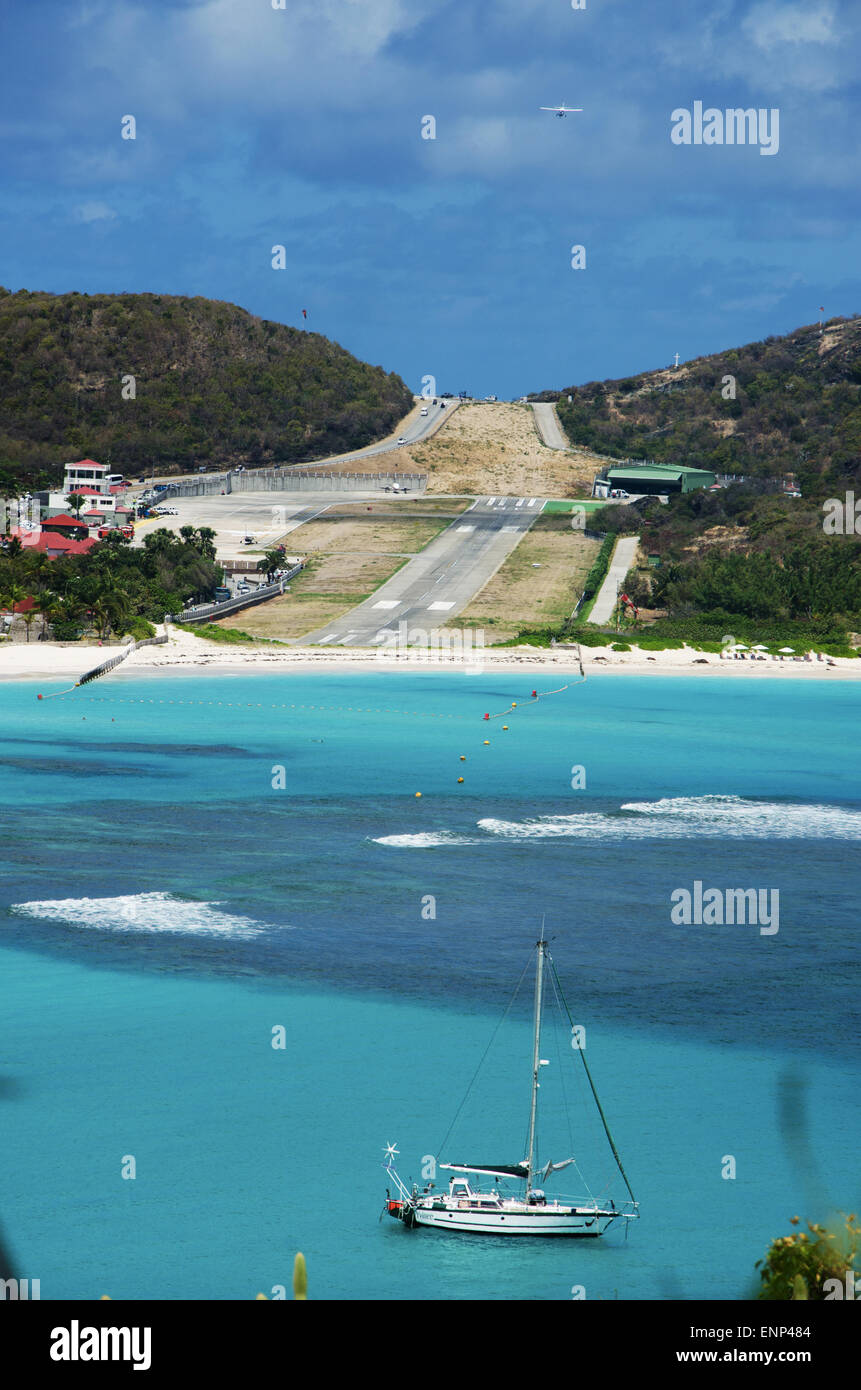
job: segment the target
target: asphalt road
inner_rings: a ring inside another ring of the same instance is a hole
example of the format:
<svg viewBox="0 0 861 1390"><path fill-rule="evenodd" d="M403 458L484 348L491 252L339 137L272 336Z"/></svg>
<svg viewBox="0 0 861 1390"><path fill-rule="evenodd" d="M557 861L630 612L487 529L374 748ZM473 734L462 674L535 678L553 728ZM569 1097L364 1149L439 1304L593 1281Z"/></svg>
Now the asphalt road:
<svg viewBox="0 0 861 1390"><path fill-rule="evenodd" d="M430 399L417 401L411 411L400 424L396 433L385 440L354 452L311 461L295 466L305 469L329 467L393 452L400 448L396 441L402 437L406 444L417 443L433 434L446 423L460 404L459 400L448 400L444 406L439 398L435 406ZM161 476L156 474L147 479L147 485L156 482L176 483L182 481L196 480L201 476L197 471L185 475ZM144 485L133 485L132 492L136 495L145 490ZM427 408L428 416L421 415L422 408ZM212 469L209 474L216 477L218 470ZM250 473L256 470L246 469Z"/></svg>
<svg viewBox="0 0 861 1390"><path fill-rule="evenodd" d="M533 402L532 406L539 435L543 443L548 447L558 450L566 450L570 447L562 431L555 408L552 403L543 403Z"/></svg>
<svg viewBox="0 0 861 1390"><path fill-rule="evenodd" d="M617 599L617 587L623 584L629 570L634 563L639 537L621 537L616 545L608 572L596 598L588 620L594 624L604 624L610 621Z"/></svg>
<svg viewBox="0 0 861 1390"><path fill-rule="evenodd" d="M543 509L544 498L516 498L482 497L363 603L334 622L303 637L301 642L325 645L360 646L381 645L398 637L399 633L431 632L462 611L502 564Z"/></svg>

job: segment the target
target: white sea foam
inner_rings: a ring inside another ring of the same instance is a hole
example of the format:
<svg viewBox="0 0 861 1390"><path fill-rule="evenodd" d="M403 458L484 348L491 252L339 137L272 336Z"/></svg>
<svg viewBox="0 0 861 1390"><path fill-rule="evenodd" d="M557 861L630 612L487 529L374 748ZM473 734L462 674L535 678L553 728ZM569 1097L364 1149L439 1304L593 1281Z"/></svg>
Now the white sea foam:
<svg viewBox="0 0 861 1390"><path fill-rule="evenodd" d="M72 898L60 900L32 901L13 905L11 910L18 914L47 921L61 922L77 928L118 932L147 933L167 933L212 937L248 937L260 935L267 928L252 919L223 911L218 903L189 901L177 898L164 891L103 898Z"/></svg>
<svg viewBox="0 0 861 1390"><path fill-rule="evenodd" d="M480 843L479 838L459 835L455 832L426 832L376 837L374 842L385 846L400 848L428 848L442 846L465 845Z"/></svg>
<svg viewBox="0 0 861 1390"><path fill-rule="evenodd" d="M664 798L649 802L624 803L620 810L648 818L646 822L656 829L669 822L680 832L686 827L689 834L723 836L742 838L825 838L843 840L861 840L861 812L852 809L818 804L759 802L736 796L711 796Z"/></svg>
<svg viewBox="0 0 861 1390"><path fill-rule="evenodd" d="M653 801L624 803L616 813L589 812L544 816L517 821L486 817L477 822L482 837L472 838L451 832L441 832L380 837L377 843L399 848L421 848L434 846L487 843L486 836L509 841L560 838L601 841L719 838L746 839L806 839L861 840L861 811L825 805L752 801L736 796L711 796L666 798Z"/></svg>

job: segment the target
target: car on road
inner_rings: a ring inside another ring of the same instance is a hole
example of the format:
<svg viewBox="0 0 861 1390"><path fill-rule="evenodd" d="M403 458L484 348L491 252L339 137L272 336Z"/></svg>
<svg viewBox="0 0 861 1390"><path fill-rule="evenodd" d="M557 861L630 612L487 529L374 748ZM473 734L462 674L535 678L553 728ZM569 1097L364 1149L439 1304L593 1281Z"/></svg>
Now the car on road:
<svg viewBox="0 0 861 1390"><path fill-rule="evenodd" d="M245 535L243 542L246 545L252 545L256 544L256 538L252 535Z"/></svg>
<svg viewBox="0 0 861 1390"><path fill-rule="evenodd" d="M630 494L625 489L612 489L609 494L611 498L622 499L628 499Z"/></svg>
<svg viewBox="0 0 861 1390"><path fill-rule="evenodd" d="M439 404L441 409L445 409L446 408L446 404L445 400L440 400Z"/></svg>
<svg viewBox="0 0 861 1390"><path fill-rule="evenodd" d="M421 407L420 415L424 417L428 416L428 407Z"/></svg>
<svg viewBox="0 0 861 1390"><path fill-rule="evenodd" d="M406 439L401 436L396 441L398 446L402 446L406 444Z"/></svg>

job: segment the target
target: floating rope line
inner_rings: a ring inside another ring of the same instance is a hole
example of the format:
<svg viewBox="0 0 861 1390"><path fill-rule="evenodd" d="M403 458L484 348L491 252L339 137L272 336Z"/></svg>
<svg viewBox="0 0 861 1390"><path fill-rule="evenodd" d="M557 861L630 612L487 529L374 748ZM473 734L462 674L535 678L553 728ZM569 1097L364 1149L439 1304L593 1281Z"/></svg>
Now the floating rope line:
<svg viewBox="0 0 861 1390"><path fill-rule="evenodd" d="M128 644L118 654L85 673L73 686L61 691L46 695L38 694L37 699L41 700L69 694L81 686L109 672L117 666L140 647L166 643L168 639L166 633L160 636L143 639L139 642L132 638Z"/></svg>
<svg viewBox="0 0 861 1390"><path fill-rule="evenodd" d="M504 710L493 714L485 713L483 719L488 720L507 716L517 709L523 709L533 707L541 698L556 694L561 693L569 688L568 684L555 690L539 692L533 689L529 702L525 704L520 704L513 702ZM576 685L581 682L575 682Z"/></svg>
<svg viewBox="0 0 861 1390"><path fill-rule="evenodd" d="M194 707L210 707L283 710L312 710L316 712L335 712L368 713L465 721L474 716L428 711L408 711L387 708L330 706L317 704L291 703L274 703L265 705L261 702L231 702L227 701L168 699L156 697L125 697L87 696L88 703L99 703L139 705L153 704L168 705L186 705L190 709ZM78 682L74 687L41 698L50 698L72 694L82 682Z"/></svg>

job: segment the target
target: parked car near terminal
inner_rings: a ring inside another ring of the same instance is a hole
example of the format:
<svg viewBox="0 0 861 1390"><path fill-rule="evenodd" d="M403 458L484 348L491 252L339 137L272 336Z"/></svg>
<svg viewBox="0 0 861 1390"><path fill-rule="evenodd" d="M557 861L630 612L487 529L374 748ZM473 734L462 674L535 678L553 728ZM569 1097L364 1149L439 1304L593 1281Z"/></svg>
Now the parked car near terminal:
<svg viewBox="0 0 861 1390"><path fill-rule="evenodd" d="M229 600L232 596L231 590L225 586L220 586L215 589L214 596L214 602L220 602Z"/></svg>

